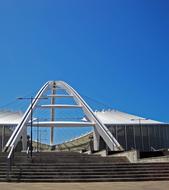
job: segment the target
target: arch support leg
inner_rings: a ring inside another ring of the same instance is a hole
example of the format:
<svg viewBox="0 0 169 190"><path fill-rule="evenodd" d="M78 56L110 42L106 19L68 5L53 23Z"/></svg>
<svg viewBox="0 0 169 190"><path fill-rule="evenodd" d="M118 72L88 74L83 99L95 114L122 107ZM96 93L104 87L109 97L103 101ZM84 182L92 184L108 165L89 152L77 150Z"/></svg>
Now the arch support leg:
<svg viewBox="0 0 169 190"><path fill-rule="evenodd" d="M98 151L99 150L100 140L100 135L97 130L96 127L94 127L93 138L94 151Z"/></svg>
<svg viewBox="0 0 169 190"><path fill-rule="evenodd" d="M22 150L25 151L27 150L27 127L25 127L22 132Z"/></svg>

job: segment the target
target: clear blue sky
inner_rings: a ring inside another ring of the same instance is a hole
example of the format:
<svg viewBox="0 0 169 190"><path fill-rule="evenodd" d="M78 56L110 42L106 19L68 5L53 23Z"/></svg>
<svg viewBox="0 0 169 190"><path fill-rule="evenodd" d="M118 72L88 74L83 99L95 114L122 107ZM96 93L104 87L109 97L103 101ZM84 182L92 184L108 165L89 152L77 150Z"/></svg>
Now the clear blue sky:
<svg viewBox="0 0 169 190"><path fill-rule="evenodd" d="M39 89L43 83L49 80L63 80L71 84L79 93L87 95L120 110L158 120L165 121L169 121L169 1L161 0L105 0L103 1L97 0L31 0L27 1L19 0L1 0L0 5L0 106L9 102L17 97Z"/></svg>

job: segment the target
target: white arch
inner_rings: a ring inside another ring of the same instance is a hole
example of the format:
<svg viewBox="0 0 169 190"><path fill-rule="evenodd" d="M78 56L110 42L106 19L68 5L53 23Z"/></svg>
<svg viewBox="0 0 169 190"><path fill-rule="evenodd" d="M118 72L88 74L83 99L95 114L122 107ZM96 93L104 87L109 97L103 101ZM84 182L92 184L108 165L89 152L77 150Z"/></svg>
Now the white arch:
<svg viewBox="0 0 169 190"><path fill-rule="evenodd" d="M111 133L108 129L96 116L92 110L89 106L83 99L71 86L66 83L62 81L58 81L58 84L62 87L66 89L69 94L74 96L76 103L82 105L82 108L87 117L90 121L95 123L95 126L97 130L100 135L104 140L108 146L111 150L114 150L114 148L121 150L122 148L118 142Z"/></svg>
<svg viewBox="0 0 169 190"><path fill-rule="evenodd" d="M4 148L4 151L6 151L11 147L16 147L17 143L19 140L21 136L23 131L26 127L26 122L27 124L28 120L30 120L31 113L31 109L34 109L36 105L39 100L39 99L47 89L49 87L50 83L51 82L47 82L39 91L35 97L32 102L32 105L30 104L23 116L20 122L15 129L8 141Z"/></svg>
<svg viewBox="0 0 169 190"><path fill-rule="evenodd" d="M92 110L89 106L83 99L71 86L66 83L62 81L48 81L39 91L35 97L32 102L32 105L29 106L24 115L21 121L17 126L12 135L8 141L6 145L4 150L6 151L11 147L16 146L18 141L20 138L24 129L26 128L26 124L29 120L31 115L31 109L34 109L39 100L48 89L54 85L63 89L66 90L69 95L72 96L77 104L78 105L82 106L82 108L86 116L90 122L94 123L95 130L103 139L106 143L107 145L110 149L111 150L117 149L122 150L122 148L118 142L111 133L108 129L96 116Z"/></svg>

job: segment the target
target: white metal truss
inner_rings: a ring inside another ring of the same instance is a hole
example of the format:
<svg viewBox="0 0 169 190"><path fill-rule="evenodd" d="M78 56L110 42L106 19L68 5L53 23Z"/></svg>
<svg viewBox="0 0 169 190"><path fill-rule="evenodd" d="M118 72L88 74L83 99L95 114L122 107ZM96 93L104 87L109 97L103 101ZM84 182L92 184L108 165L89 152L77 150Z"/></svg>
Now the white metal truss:
<svg viewBox="0 0 169 190"><path fill-rule="evenodd" d="M122 150L122 148L118 142L111 133L108 129L96 116L92 110L89 106L83 99L71 86L66 83L62 81L48 81L38 92L36 96L32 100L32 105L31 103L23 116L20 123L19 123L11 136L8 141L3 151L7 151L11 149L11 147L16 147L17 144L21 137L23 132L26 128L30 120L31 115L31 111L37 108L50 109L51 109L51 116L50 121L38 121L38 125L43 127L46 126L51 127L52 129L56 126L59 127L66 126L64 127L76 126L74 127L92 126L94 127L94 131L98 133L102 138L110 149L111 150ZM74 122L70 121L55 121L54 113L56 108L58 109L63 108L69 109L73 108L82 109L85 115L85 118L87 118L87 121ZM76 105L63 104L56 104L55 101L56 98L73 98L76 103ZM51 98L51 104L41 105L42 106L37 106L39 101L42 97L46 96L45 93L50 89L52 93L47 95L47 97ZM65 90L68 94L56 94L56 89L61 89ZM37 124L35 120L32 125ZM52 137L54 135L52 134L51 134ZM53 129L52 132L53 133Z"/></svg>

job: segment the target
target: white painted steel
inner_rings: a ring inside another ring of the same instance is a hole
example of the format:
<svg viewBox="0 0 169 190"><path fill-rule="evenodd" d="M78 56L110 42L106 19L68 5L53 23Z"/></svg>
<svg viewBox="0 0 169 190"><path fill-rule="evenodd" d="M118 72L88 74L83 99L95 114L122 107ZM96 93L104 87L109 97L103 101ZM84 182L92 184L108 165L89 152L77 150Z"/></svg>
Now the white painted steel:
<svg viewBox="0 0 169 190"><path fill-rule="evenodd" d="M50 104L48 105L41 105L40 108L64 108L62 109L67 108L82 108L82 106L80 105L76 105L62 104Z"/></svg>
<svg viewBox="0 0 169 190"><path fill-rule="evenodd" d="M74 101L75 99L76 103L82 105L82 108L84 112L89 120L90 121L94 123L97 130L101 137L103 138L107 145L110 149L111 150L117 149L122 150L123 148L121 146L108 129L95 115L91 108L88 105L82 98L71 86L66 83L62 81L58 81L56 82L57 86L58 86L66 90L68 94L70 94L74 96Z"/></svg>
<svg viewBox="0 0 169 190"><path fill-rule="evenodd" d="M77 127L90 126L94 126L95 124L96 123L88 122L80 122L64 121L44 121L36 122L37 121L33 122L34 127L35 126L44 127L56 126L54 127Z"/></svg>
<svg viewBox="0 0 169 190"><path fill-rule="evenodd" d="M21 120L15 129L8 141L6 145L5 146L4 151L8 151L8 149L14 146L15 148L21 136L24 129L25 128L27 127L26 124L30 119L31 113L31 109L32 111L35 107L40 98L42 97L44 92L48 89L50 84L51 84L51 82L47 82L39 91L35 97L32 102L32 105L30 104L23 116Z"/></svg>
<svg viewBox="0 0 169 190"><path fill-rule="evenodd" d="M77 107L81 107L85 114L88 119L88 121L95 124L95 130L98 131L99 135L103 138L110 150L119 149L117 150L122 150L122 148L118 142L111 133L108 129L97 117L92 110L77 92L70 86L66 83L62 81L49 81L41 88L35 97L34 99L33 97L32 105L29 106L22 118L20 123L17 126L7 143L5 147L4 151L8 151L11 147L16 146L22 134L22 133L27 126L26 126L29 120L30 120L31 112L36 106L39 100L44 94L47 90L51 88L53 89L53 83L58 89L58 87L65 90L68 94L69 95L73 96L74 99L77 104L78 105L44 105L41 107L45 108L49 108L53 107L58 108L68 108L72 107L73 108Z"/></svg>
<svg viewBox="0 0 169 190"><path fill-rule="evenodd" d="M50 94L52 95L46 95L49 97L62 98L72 98L74 96L70 95L60 94L59 95L55 94Z"/></svg>

